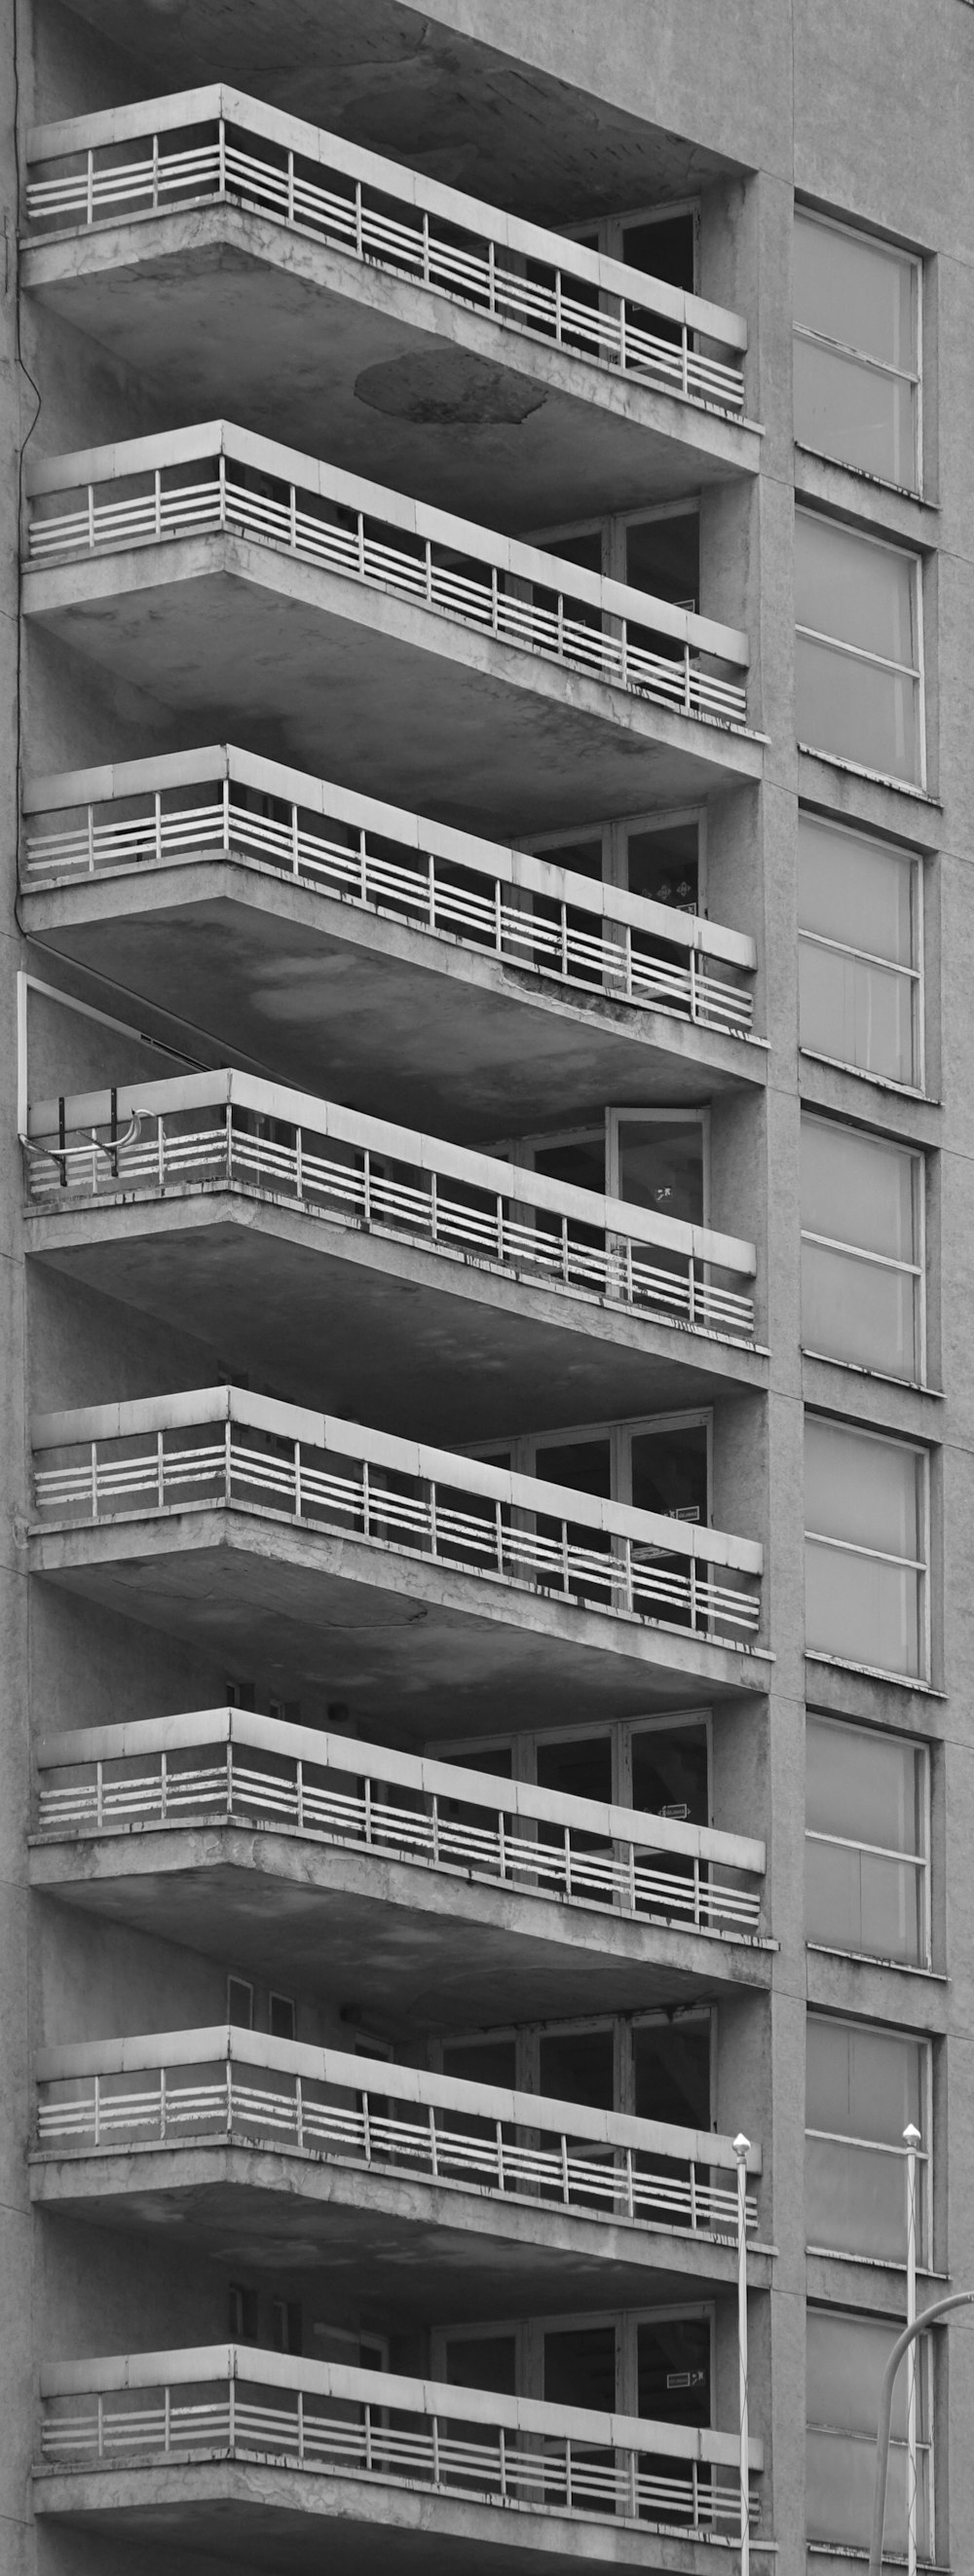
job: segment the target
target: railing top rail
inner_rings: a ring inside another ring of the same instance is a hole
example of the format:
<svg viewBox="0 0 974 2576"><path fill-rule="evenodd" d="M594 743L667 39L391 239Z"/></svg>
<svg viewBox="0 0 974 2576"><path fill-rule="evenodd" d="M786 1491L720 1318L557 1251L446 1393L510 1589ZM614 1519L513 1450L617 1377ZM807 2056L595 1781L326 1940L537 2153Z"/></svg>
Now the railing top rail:
<svg viewBox="0 0 974 2576"><path fill-rule="evenodd" d="M515 1509L541 1513L690 1558L760 1576L764 1569L760 1544L701 1525L693 1525L497 1467L485 1461L434 1448L232 1386L221 1386L34 1416L31 1428L32 1448L41 1450L225 1422L237 1423L268 1434L345 1455L450 1488L470 1491Z"/></svg>
<svg viewBox="0 0 974 2576"><path fill-rule="evenodd" d="M420 1794L484 1805L498 1813L556 1824L651 1851L667 1850L762 1876L766 1865L765 1844L760 1840L499 1777L470 1767L378 1746L238 1708L225 1708L61 1732L40 1740L34 1757L41 1771L225 1743L379 1780Z"/></svg>
<svg viewBox="0 0 974 2576"><path fill-rule="evenodd" d="M38 2052L34 2071L39 2082L229 2061L474 2116L531 2129L541 2128L611 2146L670 2156L724 2170L736 2170L737 2159L730 2137L475 2082L326 2048L281 2040L229 2024L207 2028L48 2047ZM760 2147L748 2148L747 2171L761 2173Z"/></svg>
<svg viewBox="0 0 974 2576"><path fill-rule="evenodd" d="M513 1201L641 1242L660 1245L752 1277L756 1270L756 1248L743 1240L641 1209L624 1201L553 1180L519 1166L369 1116L230 1068L153 1083L121 1083L115 1093L116 1114L122 1120L229 1104L297 1126L312 1128L317 1134L380 1153ZM112 1091L103 1089L63 1097L66 1127L105 1124L112 1116ZM32 1140L57 1134L62 1102L57 1097L29 1105L27 1133Z"/></svg>
<svg viewBox="0 0 974 2576"><path fill-rule="evenodd" d="M670 943L706 953L753 973L757 962L756 945L750 936L612 886L598 884L535 853L520 852L226 744L210 748L39 777L26 783L22 800L25 814L93 805L188 785L215 783L224 778L328 817L389 838L407 847L570 904L574 907L658 935Z"/></svg>
<svg viewBox="0 0 974 2576"><path fill-rule="evenodd" d="M675 287L548 229L439 182L373 151L258 100L228 84L220 83L35 127L28 134L28 163L57 159L220 118L368 184L446 222L492 238L496 243L655 311L741 353L747 348L747 325L742 317L696 294Z"/></svg>
<svg viewBox="0 0 974 2576"><path fill-rule="evenodd" d="M454 2419L622 2449L662 2453L673 2458L732 2466L739 2465L740 2443L735 2435L497 2394L388 2372L363 2370L342 2364L304 2360L236 2344L119 2355L42 2365L39 2390L43 2398L234 2379L311 2395ZM754 2438L748 2445L748 2466L758 2471L763 2467L763 2444Z"/></svg>
<svg viewBox="0 0 974 2576"><path fill-rule="evenodd" d="M26 491L31 498L222 457L402 530L416 538L477 558L514 577L543 587L746 669L749 661L749 637L740 631L564 561L522 541L508 537L302 453L223 419L26 463Z"/></svg>

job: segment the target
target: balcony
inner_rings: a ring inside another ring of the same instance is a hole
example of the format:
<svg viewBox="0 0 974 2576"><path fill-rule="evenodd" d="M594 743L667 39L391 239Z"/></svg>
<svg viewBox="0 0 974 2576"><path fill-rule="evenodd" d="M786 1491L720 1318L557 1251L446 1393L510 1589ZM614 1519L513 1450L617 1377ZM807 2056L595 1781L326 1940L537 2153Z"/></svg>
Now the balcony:
<svg viewBox="0 0 974 2576"><path fill-rule="evenodd" d="M211 2538L242 2563L270 2542L296 2569L320 2565L323 2519L327 2516L329 2564L342 2576L357 2570L428 2565L431 2547L462 2546L465 2566L489 2568L497 2551L514 2550L520 2566L536 2551L557 2567L577 2566L580 2549L588 2563L644 2567L653 2532L732 2545L741 2522L740 2443L736 2435L585 2410L222 2344L189 2351L142 2353L48 2365L41 2373L41 2426L35 2509L125 2538L131 2547L163 2525L171 2543L205 2549ZM750 2519L756 2524L763 2445L748 2444Z"/></svg>
<svg viewBox="0 0 974 2576"><path fill-rule="evenodd" d="M512 1418L558 1421L568 1371L576 1410L626 1415L675 1391L705 1394L722 1382L715 1345L754 1352L754 1309L739 1283L754 1274L754 1247L233 1071L39 1101L28 1112L25 1160L33 1249L104 1293L133 1303L211 1344L244 1380L266 1367L268 1318L288 1313L284 1392L298 1400L311 1389L378 1412L391 1430L473 1440L503 1434ZM404 1316L403 1281L414 1290Z"/></svg>
<svg viewBox="0 0 974 2576"><path fill-rule="evenodd" d="M405 2026L449 2031L469 2020L496 2021L500 1994L520 2020L662 2003L741 1982L764 1987L770 1951L761 1912L765 1846L754 1838L573 1796L235 1708L74 1731L41 1741L33 1878L74 1902L112 1913L209 1953L214 1943L260 1977L275 1973L284 1986L319 1979L323 1939L332 1975L374 2011L399 2014ZM253 1908L254 1833L263 1869L287 1889L286 1904Z"/></svg>
<svg viewBox="0 0 974 2576"><path fill-rule="evenodd" d="M169 2226L209 2257L230 2238L278 2261L325 2264L333 2293L367 2267L372 2299L392 2318L421 2244L425 2300L445 2320L483 2296L483 2259L489 2248L493 2284L505 2272L519 2302L590 2303L594 2274L615 2300L687 2294L687 2280L732 2288L739 2260L742 2208L748 2247L756 2243L757 2207L752 2187L742 2201L731 2139L267 2037L237 2028L218 2027L45 2049L38 2059L38 2130L30 2177L36 2202L99 2224ZM769 2260L764 2248L747 2257L753 2285L765 2285ZM760 2174L760 2151L750 2147L746 2171Z"/></svg>
<svg viewBox="0 0 974 2576"><path fill-rule="evenodd" d="M340 741L346 776L384 793L420 790L450 820L527 831L650 803L674 802L761 772L761 740L747 729L747 638L740 631L593 573L220 421L27 465L24 613L102 667L198 722L203 709L282 729L290 756L319 767Z"/></svg>
<svg viewBox="0 0 974 2576"><path fill-rule="evenodd" d="M564 1117L566 1098L644 1102L657 1093L673 1104L764 1078L763 1046L752 1037L755 943L738 932L250 755L226 745L36 781L26 789L23 897L30 926L52 947L197 1022L261 1062L272 1042L287 1079L319 1084L326 1052L335 1086L349 1084L359 1105L382 1113L393 1068L398 1096L421 1124L436 1103L449 1131L461 1120L466 1137L504 1133L514 1124Z"/></svg>
<svg viewBox="0 0 974 2576"><path fill-rule="evenodd" d="M544 525L757 470L759 434L744 418L743 361L747 332L740 316L471 197L219 83L37 129L29 136L23 281L30 294L140 374L160 380L183 421L229 406L252 430L315 442L326 424L332 461L464 512L472 497L497 526ZM497 441L497 423L517 425L517 438ZM445 423L463 429L461 441L438 434Z"/></svg>
<svg viewBox="0 0 974 2576"><path fill-rule="evenodd" d="M352 1698L378 1689L381 1706L423 1705L424 1724L491 1723L499 1690L512 1719L554 1699L560 1719L599 1690L606 1715L640 1709L656 1681L672 1705L716 1690L766 1688L766 1659L757 1645L763 1553L757 1544L222 1385L193 1392L41 1416L33 1424L35 1519L30 1558L36 1571L198 1641L204 1630L224 1655L260 1670L307 1653L314 1671L327 1633L331 1684Z"/></svg>

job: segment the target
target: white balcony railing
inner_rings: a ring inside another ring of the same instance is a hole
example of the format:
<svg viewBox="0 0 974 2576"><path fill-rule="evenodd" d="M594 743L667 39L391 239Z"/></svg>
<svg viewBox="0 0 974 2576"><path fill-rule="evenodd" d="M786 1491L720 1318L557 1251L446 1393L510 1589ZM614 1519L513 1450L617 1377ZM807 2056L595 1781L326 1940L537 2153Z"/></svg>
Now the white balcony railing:
<svg viewBox="0 0 974 2576"><path fill-rule="evenodd" d="M594 882L533 855L512 851L230 747L223 747L38 780L27 789L24 882L27 888L119 870L187 863L221 854L295 879L321 894L501 959L505 963L580 989L588 997L660 1011L741 1037L750 1030L755 949L751 939L705 920Z"/></svg>
<svg viewBox="0 0 974 2576"><path fill-rule="evenodd" d="M224 534L253 542L487 635L507 645L675 712L731 730L746 730L747 637L739 631L582 569L227 423L221 421L27 464L27 566L52 565L138 546Z"/></svg>
<svg viewBox="0 0 974 2576"><path fill-rule="evenodd" d="M739 2221L738 2160L731 2139L279 2040L237 2028L220 2027L45 2049L37 2063L39 2149L47 2156L129 2153L133 2146L175 2149L217 2143L314 2157L509 2201L542 2203L582 2217L702 2235L737 2245ZM745 2226L756 2229L756 2205L748 2192ZM749 2148L749 2170L760 2171L760 2152Z"/></svg>
<svg viewBox="0 0 974 2576"><path fill-rule="evenodd" d="M270 217L368 264L407 278L522 333L689 401L741 417L746 326L737 315L456 191L221 84L35 129L28 140L27 219L32 228L74 229L227 201Z"/></svg>
<svg viewBox="0 0 974 2576"><path fill-rule="evenodd" d="M224 1385L215 1388L38 1417L32 1428L35 1501L40 1523L99 1523L119 1517L223 1507L243 1508L459 1571L534 1590L619 1617L634 1617L735 1646L752 1641L759 1623L762 1550L752 1542L622 1505Z"/></svg>
<svg viewBox="0 0 974 2576"><path fill-rule="evenodd" d="M80 1207L93 1196L234 1188L297 1206L320 1220L428 1246L440 1253L679 1325L747 1343L754 1335L753 1301L729 1284L730 1276L754 1274L755 1249L743 1242L663 1217L231 1070L41 1101L29 1109L26 1144L29 1201L37 1206Z"/></svg>
<svg viewBox="0 0 974 2576"><path fill-rule="evenodd" d="M655 2525L693 2536L738 2529L741 2512L741 2442L736 2435L574 2408L231 2345L191 2350L141 2353L52 2364L41 2370L41 2462L62 2468L130 2467L174 2457L183 2462L232 2457L412 2489L518 2512ZM763 2467L762 2445L747 2443L748 2480ZM749 2520L757 2520L759 2500L752 2492Z"/></svg>
<svg viewBox="0 0 974 2576"><path fill-rule="evenodd" d="M50 1837L186 1828L223 1822L289 1834L480 1883L505 1886L533 1899L651 1919L735 1940L758 1938L766 1848L760 1840L555 1792L454 1765L231 1707L72 1732L45 1739L38 1747L40 1833Z"/></svg>

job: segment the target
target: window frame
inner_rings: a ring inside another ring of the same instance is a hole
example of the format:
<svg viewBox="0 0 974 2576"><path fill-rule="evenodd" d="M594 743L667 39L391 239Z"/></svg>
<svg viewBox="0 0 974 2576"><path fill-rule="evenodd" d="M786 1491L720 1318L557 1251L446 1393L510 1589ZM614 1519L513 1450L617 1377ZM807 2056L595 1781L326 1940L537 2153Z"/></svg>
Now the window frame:
<svg viewBox="0 0 974 2576"><path fill-rule="evenodd" d="M915 1560L820 1532L805 1526L804 1537L807 1582L807 1551L809 1543L849 1556L907 1569L919 1575L919 1608L920 1670L915 1674L897 1672L889 1666L869 1665L831 1649L804 1645L806 1658L835 1665L841 1669L868 1671L911 1688L931 1686L931 1460L929 1450L917 1441L834 1416L817 1407L806 1405L804 1421L826 1422L831 1428L908 1450L920 1463L920 1521L924 1555Z"/></svg>
<svg viewBox="0 0 974 2576"><path fill-rule="evenodd" d="M602 846L602 884L628 891L628 845L630 837L693 823L697 825L697 860L698 898L693 917L707 918L707 810L704 805L691 803L598 821L588 827L576 826L524 837L512 845L517 849L543 858L553 851L566 851L573 842L584 844L600 838ZM557 863L570 869L570 860L560 859Z"/></svg>
<svg viewBox="0 0 974 2576"><path fill-rule="evenodd" d="M922 1769L921 1804L924 1848L917 1854L863 1841L860 1837L829 1833L808 1823L806 1802L805 1841L859 1853L877 1859L886 1859L917 1872L922 1893L921 1918L921 1958L916 1961L892 1961L876 1952L843 1949L806 1937L806 1949L896 1968L904 1973L923 1974L932 1971L932 1861L930 1748L927 1743L889 1728L864 1728L855 1721L832 1713L810 1708L806 1712L806 1731L808 1723L863 1735L869 1739L905 1745L920 1758Z"/></svg>
<svg viewBox="0 0 974 2576"><path fill-rule="evenodd" d="M803 1102L800 1114L800 1136L807 1124L859 1137L882 1152L904 1155L912 1164L911 1191L916 1259L909 1262L873 1252L839 1238L818 1234L800 1223L800 1243L832 1251L876 1269L891 1270L916 1281L914 1305L914 1371L908 1378L861 1361L852 1361L804 1340L804 1274L802 1278L802 1354L835 1366L882 1378L891 1384L927 1388L926 1198L927 1156L923 1148L854 1125L851 1121L830 1119Z"/></svg>
<svg viewBox="0 0 974 2576"><path fill-rule="evenodd" d="M608 1440L610 1457L610 1500L631 1506L631 1448L634 1437L662 1435L674 1430L704 1428L706 1435L707 1488L707 1520L693 1525L713 1527L713 1484L714 1410L712 1405L674 1409L644 1417L612 1421L585 1422L571 1427L562 1425L534 1434L519 1434L508 1440L477 1444L462 1453L489 1463L501 1456L510 1460L513 1472L535 1479L539 1473L535 1462L538 1445L553 1449L567 1448L585 1441ZM549 1476L542 1481L557 1481Z"/></svg>
<svg viewBox="0 0 974 2576"><path fill-rule="evenodd" d="M650 2307L615 2307L604 2310L582 2310L452 2323L433 2328L431 2343L432 2377L446 2385L446 2344L479 2341L496 2337L514 2338L518 2394L553 2404L543 2398L546 2333L584 2331L590 2328L614 2329L616 2393L614 2412L651 2423L654 2419L637 2417L637 2359L639 2326L703 2320L709 2327L709 2371L710 2429L714 2428L717 2391L716 2303L713 2299L691 2299Z"/></svg>
<svg viewBox="0 0 974 2576"><path fill-rule="evenodd" d="M905 369L793 319L793 338L856 363L867 371L915 386L915 484L900 484L871 467L857 465L796 437L795 444L803 451L891 490L922 500L925 482L923 350L924 322L924 262L922 256L841 218L824 214L796 199L793 220L813 224L867 246L883 256L909 264L914 276L915 368Z"/></svg>
<svg viewBox="0 0 974 2576"><path fill-rule="evenodd" d="M478 1769L478 1753L512 1751L512 1780L531 1786L537 1786L537 1749L545 1744L606 1738L611 1746L614 1806L632 1808L632 1744L636 1734L703 1728L706 1737L708 1773L708 1826L714 1824L713 1716L711 1706L664 1711L655 1711L625 1719L597 1718L571 1726L550 1726L471 1737L440 1739L424 1743L423 1752L431 1759L455 1760L463 1756L469 1769ZM636 1817L652 1811L631 1809Z"/></svg>
<svg viewBox="0 0 974 2576"><path fill-rule="evenodd" d="M839 817L799 807L799 839L803 812L820 829L833 832L837 838L854 838L890 858L890 863L910 868L910 915L913 962L909 967L841 940L798 926L799 953L803 943L898 977L912 984L911 1017L915 1079L908 1083L845 1059L830 1056L799 1041L799 1053L816 1062L832 1064L862 1080L871 1081L909 1096L926 1097L925 958L925 883L923 858L904 844L888 842Z"/></svg>
<svg viewBox="0 0 974 2576"><path fill-rule="evenodd" d="M927 2426L926 2436L918 2435L918 2454L927 2461L929 2536L922 2564L927 2567L936 2563L936 2477L937 2473L933 2336L929 2331L916 2339L919 2391L918 2419ZM889 2328L892 2349L899 2323L883 2315L826 2306L823 2301L809 2302L807 2316L824 2315L853 2327L882 2325ZM806 2403L805 2423L806 2441L809 2434L850 2443L866 2443L874 2460L876 2445L876 2434L811 2420ZM865 2559L866 2547L861 2539L850 2539L847 2544L818 2537L809 2521L807 2528L808 2551L824 2550L842 2562L847 2548ZM891 2449L905 2453L907 2445L902 2436L891 2435Z"/></svg>
<svg viewBox="0 0 974 2576"><path fill-rule="evenodd" d="M631 209L608 216L600 216L556 227L561 237L570 240L589 240L595 235L599 254L625 263L624 237L628 229L664 223L682 217L692 218L693 228L694 293L700 293L701 199L698 195Z"/></svg>
<svg viewBox="0 0 974 2576"><path fill-rule="evenodd" d="M922 2144L916 2151L918 2167L922 2168L918 2198L920 2221L917 2231L917 2261L920 2271L929 2270L932 2261L933 2111L933 2048L929 2034L862 2018L851 2013L836 2014L811 2006L806 2010L806 2048L808 2024L823 2021L832 2027L903 2041L918 2050L921 2070L920 2093L920 2129ZM901 2144L862 2138L850 2133L813 2128L808 2125L806 2088L804 2138L829 2145L850 2148L859 2153L898 2159L905 2169L908 2150ZM835 2260L900 2271L906 2264L906 2188L904 2179L904 2234L902 2255L885 2255L869 2250L834 2247L806 2241L806 2253Z"/></svg>
<svg viewBox="0 0 974 2576"><path fill-rule="evenodd" d="M830 528L885 553L900 555L910 565L917 657L916 665L904 664L803 624L795 615L795 638L824 648L874 671L886 671L914 682L917 692L918 775L914 778L896 775L826 746L814 744L796 731L797 750L888 785L926 795L928 783L923 568L923 557L915 546L858 525L854 527L811 505L807 496L795 493L795 518Z"/></svg>
<svg viewBox="0 0 974 2576"><path fill-rule="evenodd" d="M452 2028L430 2042L430 2061L436 2072L444 2072L444 2050L485 2042L513 2040L516 2054L516 2081L511 2089L547 2099L540 2086L540 2042L552 2031L567 2038L611 2031L613 2035L615 2115L635 2116L636 2063L635 2034L644 2028L674 2027L673 2007L650 2005L629 2012L597 2012L541 2021ZM715 2120L719 2066L719 2008L714 2002L694 2000L677 2009L677 2024L706 2024L708 2049L708 2085L712 2124Z"/></svg>

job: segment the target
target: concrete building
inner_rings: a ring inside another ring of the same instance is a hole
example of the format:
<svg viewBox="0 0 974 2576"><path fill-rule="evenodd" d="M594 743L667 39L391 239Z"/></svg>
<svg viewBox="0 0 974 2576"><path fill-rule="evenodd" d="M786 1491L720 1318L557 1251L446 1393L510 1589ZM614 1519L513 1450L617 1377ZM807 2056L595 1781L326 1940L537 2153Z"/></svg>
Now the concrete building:
<svg viewBox="0 0 974 2576"><path fill-rule="evenodd" d="M970 1270L974 1229L974 756L969 681L974 614L974 14L967 0L438 0L433 13L385 0L2 0L8 115L4 415L21 467L5 517L4 1366L0 2561L11 2576L214 2576L217 2569L491 2576L586 2567L848 2576L868 2559L880 2377L907 2316L974 2280L974 1804ZM966 2569L974 2526L974 2328L961 2311L896 2383L884 2564Z"/></svg>

